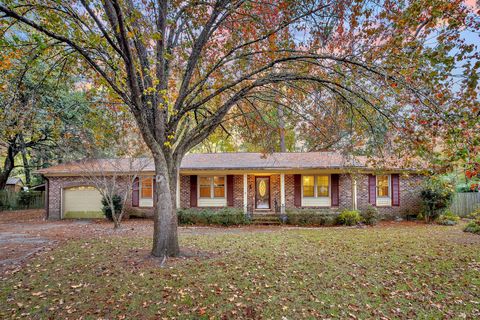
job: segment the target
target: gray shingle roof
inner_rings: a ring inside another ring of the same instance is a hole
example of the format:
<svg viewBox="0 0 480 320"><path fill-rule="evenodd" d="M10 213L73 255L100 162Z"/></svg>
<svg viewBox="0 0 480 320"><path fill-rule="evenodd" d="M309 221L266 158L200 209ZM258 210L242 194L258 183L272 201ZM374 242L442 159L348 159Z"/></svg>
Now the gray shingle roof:
<svg viewBox="0 0 480 320"><path fill-rule="evenodd" d="M200 154L189 154L182 160L181 169L187 170L200 169L204 170L209 169L313 169L365 167L366 157L356 157L358 158L347 157L337 152L319 152L297 153L274 153L270 154L254 153L240 153L222 153Z"/></svg>
<svg viewBox="0 0 480 320"><path fill-rule="evenodd" d="M18 184L23 185L23 182L21 178L17 177L10 177L9 179L8 177L6 184L9 185L16 185Z"/></svg>
<svg viewBox="0 0 480 320"><path fill-rule="evenodd" d="M367 163L367 157L361 156L352 157L336 152L281 153L264 154L260 153L253 153L234 152L226 153L187 154L181 164L181 171L204 170L274 170L319 169L342 169L353 168L375 170L377 167ZM47 168L38 170L37 173L48 175L57 174L79 175L86 172L119 172L130 171L129 168L137 168L141 167L143 172L154 172L154 165L152 159L136 159L141 165L131 165L130 159L91 159L61 164ZM394 165L392 166L383 166L380 170L396 170L402 168ZM405 170L419 170L411 168Z"/></svg>

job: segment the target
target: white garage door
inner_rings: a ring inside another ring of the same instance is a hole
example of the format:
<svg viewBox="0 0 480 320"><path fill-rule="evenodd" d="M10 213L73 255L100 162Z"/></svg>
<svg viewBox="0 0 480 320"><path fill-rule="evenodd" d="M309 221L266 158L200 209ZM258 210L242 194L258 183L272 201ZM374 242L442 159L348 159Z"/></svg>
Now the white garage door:
<svg viewBox="0 0 480 320"><path fill-rule="evenodd" d="M102 211L102 205L101 203L102 197L99 191L93 187L85 186L64 189L63 196L63 218L104 218Z"/></svg>

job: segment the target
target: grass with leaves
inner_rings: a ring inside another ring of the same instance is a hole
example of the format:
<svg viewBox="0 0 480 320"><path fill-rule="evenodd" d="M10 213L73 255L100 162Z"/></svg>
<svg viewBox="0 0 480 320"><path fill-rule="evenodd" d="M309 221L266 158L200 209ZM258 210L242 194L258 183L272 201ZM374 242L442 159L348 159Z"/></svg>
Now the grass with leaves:
<svg viewBox="0 0 480 320"><path fill-rule="evenodd" d="M72 241L40 256L16 273L2 281L0 291L0 318L72 318L95 319L105 317L110 319L179 318L288 318L423 318L478 318L480 314L480 236L462 233L460 227L447 227L430 225L392 226L386 227L354 228L280 229L269 232L244 232L181 236L181 246L192 252L201 252L196 257L169 261L162 269L156 260L148 258L149 238L130 238L114 236L90 241Z"/></svg>

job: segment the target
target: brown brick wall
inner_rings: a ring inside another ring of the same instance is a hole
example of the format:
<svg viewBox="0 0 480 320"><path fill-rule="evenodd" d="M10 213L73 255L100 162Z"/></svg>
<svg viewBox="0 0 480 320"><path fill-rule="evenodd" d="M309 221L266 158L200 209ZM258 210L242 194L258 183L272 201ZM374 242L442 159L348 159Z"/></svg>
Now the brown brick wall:
<svg viewBox="0 0 480 320"><path fill-rule="evenodd" d="M186 208L190 207L190 176L181 176L181 183L180 202L182 208ZM243 175L234 175L234 207L239 208L243 208ZM271 193L271 202L272 210L276 200L279 206L280 204L280 175L270 175ZM248 205L253 207L255 194L254 195L255 185L255 175L247 175L247 201Z"/></svg>
<svg viewBox="0 0 480 320"><path fill-rule="evenodd" d="M190 176L188 175L180 175L180 208L189 208L190 206Z"/></svg>
<svg viewBox="0 0 480 320"><path fill-rule="evenodd" d="M78 177L49 177L48 204L48 218L53 220L61 218L61 199L62 189L65 188L83 185L85 185L84 180Z"/></svg>
<svg viewBox="0 0 480 320"><path fill-rule="evenodd" d="M413 213L419 211L420 207L420 193L421 183L425 177L419 175L400 175L400 207L377 207L380 214L391 218L402 215L409 212ZM79 177L49 177L49 197L48 201L49 211L49 219L59 219L61 216L60 212L61 208L61 190L65 188L83 185L87 185L83 179ZM331 211L338 212L343 210L352 208L352 182L350 174L341 174L339 181L340 194L339 195L339 207L327 208L315 208L321 211ZM368 174L357 175L357 203L359 211L365 209L368 205ZM180 175L180 208L186 208L190 207L190 175ZM286 208L294 208L294 176L291 174L285 174L285 192ZM243 175L234 175L234 207L243 208ZM280 206L280 174L275 174L270 176L271 191L271 205L273 211L275 202ZM254 205L255 175L247 175L247 197L249 205L252 209ZM131 208L131 201L127 200L128 206L127 210L131 214L145 216L153 216L153 208Z"/></svg>
<svg viewBox="0 0 480 320"><path fill-rule="evenodd" d="M277 175L272 175L270 178L270 183L271 195L270 193L271 199L271 209L274 210L276 205L280 207L281 203L280 184L280 174L275 174Z"/></svg>
<svg viewBox="0 0 480 320"><path fill-rule="evenodd" d="M80 177L49 177L48 202L48 214L49 219L55 220L61 218L61 213L62 189L79 186L86 186L91 185L84 178ZM131 206L130 194L127 203L126 210L132 214L135 210L130 210ZM117 182L120 186L122 183L125 189L125 182L120 177Z"/></svg>
<svg viewBox="0 0 480 320"><path fill-rule="evenodd" d="M292 174L285 174L285 204L286 208L294 208L294 175Z"/></svg>
<svg viewBox="0 0 480 320"><path fill-rule="evenodd" d="M351 178L349 174L341 174L339 178L339 207L306 207L304 208L315 209L319 211L330 211L339 212L345 209L352 209L352 185ZM285 188L286 198L285 200L287 209L295 208L294 203L294 175L285 175Z"/></svg>
<svg viewBox="0 0 480 320"><path fill-rule="evenodd" d="M243 208L243 175L234 175L233 179L234 185L233 189L234 197L233 196L234 202L234 207L239 208Z"/></svg>
<svg viewBox="0 0 480 320"><path fill-rule="evenodd" d="M352 182L351 175L349 174L341 174L339 177L339 205L337 208L337 210L341 211L345 209L351 209L353 201L352 196Z"/></svg>
<svg viewBox="0 0 480 320"><path fill-rule="evenodd" d="M180 175L180 208L190 208L190 175ZM234 207L243 208L243 175L234 175Z"/></svg>
<svg viewBox="0 0 480 320"><path fill-rule="evenodd" d="M379 213L387 218L399 217L407 213L415 213L419 212L421 205L420 192L422 187L422 183L425 178L423 175L414 174L412 175L400 175L400 206L376 207ZM369 206L368 201L368 174L357 176L357 204L359 211Z"/></svg>

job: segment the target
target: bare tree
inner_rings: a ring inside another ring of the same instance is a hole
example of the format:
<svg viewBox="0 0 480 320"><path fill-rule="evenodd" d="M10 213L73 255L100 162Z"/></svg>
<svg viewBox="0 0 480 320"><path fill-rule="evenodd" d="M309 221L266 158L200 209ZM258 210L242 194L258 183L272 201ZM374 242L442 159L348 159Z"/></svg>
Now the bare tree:
<svg viewBox="0 0 480 320"><path fill-rule="evenodd" d="M132 192L134 186L137 182L139 177L145 169L153 164L152 159L146 158L116 158L114 159L87 159L79 162L77 170L80 171L85 183L93 186L98 190L102 197L107 203L112 215L112 219L114 223L114 229L119 229L124 215L126 206ZM115 205L116 197L120 197L121 205L121 209L118 211Z"/></svg>

